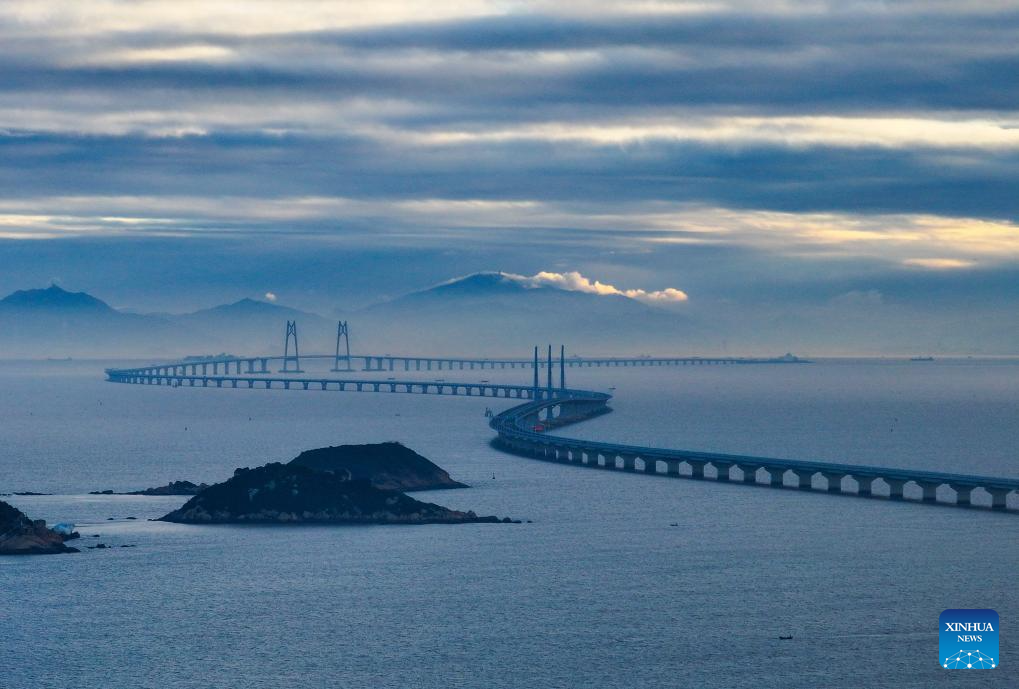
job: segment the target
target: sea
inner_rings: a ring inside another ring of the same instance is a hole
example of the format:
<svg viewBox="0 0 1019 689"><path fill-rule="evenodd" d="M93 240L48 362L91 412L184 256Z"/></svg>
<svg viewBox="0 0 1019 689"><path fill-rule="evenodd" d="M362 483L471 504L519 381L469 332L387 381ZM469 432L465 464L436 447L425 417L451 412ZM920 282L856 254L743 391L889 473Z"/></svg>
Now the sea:
<svg viewBox="0 0 1019 689"><path fill-rule="evenodd" d="M89 361L0 362L0 493L36 492L50 495L2 497L35 518L77 524L79 555L0 558L0 685L3 689L371 687L386 688L624 688L1019 687L1019 515L1014 494L1007 513L595 470L509 455L492 447L485 411L507 408L509 400L382 393L150 387L104 382L103 368L118 363ZM919 362L888 360L818 360L809 364L569 369L569 386L613 392L613 413L556 431L564 435L667 447L1019 477L1019 360L960 359ZM89 495L90 490L135 490L180 479L210 483L227 479L235 468L291 459L306 448L398 440L437 463L470 489L414 493L415 498L523 521L518 524L383 526L194 526L150 521L181 505L187 498ZM938 615L948 608L992 608L1001 616L1001 659L994 670L944 670L938 658ZM374 373L381 377L529 383L529 370Z"/></svg>

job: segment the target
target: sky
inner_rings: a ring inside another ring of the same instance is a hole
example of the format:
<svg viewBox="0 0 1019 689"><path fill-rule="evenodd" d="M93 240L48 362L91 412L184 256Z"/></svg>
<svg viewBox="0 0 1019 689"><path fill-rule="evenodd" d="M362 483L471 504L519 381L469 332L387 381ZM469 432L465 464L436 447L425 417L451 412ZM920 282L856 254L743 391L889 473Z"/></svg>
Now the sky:
<svg viewBox="0 0 1019 689"><path fill-rule="evenodd" d="M830 351L846 327L872 331L876 350L913 345L902 333L917 333L916 346L962 352L1019 354L1019 1L594 1L382 0L369 3L7 0L0 5L0 292L56 283L91 292L127 309L182 311L246 297L265 297L328 314L373 303L474 271L495 270L567 283L572 275L634 295L668 294L664 306L695 315L791 332L830 332Z"/></svg>

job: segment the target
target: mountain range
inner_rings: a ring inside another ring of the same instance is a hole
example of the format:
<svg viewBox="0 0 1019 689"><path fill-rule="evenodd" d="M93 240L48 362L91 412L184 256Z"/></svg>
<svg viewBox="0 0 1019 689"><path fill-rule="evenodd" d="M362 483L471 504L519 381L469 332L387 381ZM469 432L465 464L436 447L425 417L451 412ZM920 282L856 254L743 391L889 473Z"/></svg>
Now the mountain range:
<svg viewBox="0 0 1019 689"><path fill-rule="evenodd" d="M656 351L684 352L708 342L690 318L675 310L654 307L622 295L584 292L549 286L529 286L504 273L487 272L473 274L343 315L350 323L353 352L495 355L525 355L535 343L565 343L574 351L587 354ZM297 320L303 352L331 352L336 321L313 313L250 298L185 314L140 314L118 310L88 293L67 291L53 284L49 288L17 291L0 300L0 358L89 357L115 358L124 357L166 358L218 352L245 354L282 352L286 320Z"/></svg>

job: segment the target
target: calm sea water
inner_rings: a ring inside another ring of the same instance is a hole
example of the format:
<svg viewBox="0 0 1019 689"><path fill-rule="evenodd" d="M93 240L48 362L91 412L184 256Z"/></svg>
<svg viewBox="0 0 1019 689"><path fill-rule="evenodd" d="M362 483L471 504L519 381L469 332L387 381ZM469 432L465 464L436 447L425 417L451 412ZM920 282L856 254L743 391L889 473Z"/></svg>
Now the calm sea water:
<svg viewBox="0 0 1019 689"><path fill-rule="evenodd" d="M57 495L7 498L34 517L77 522L82 533L116 547L72 556L0 559L0 688L53 687L674 687L1001 687L1019 684L1018 515L592 471L510 456L492 450L483 411L494 400L295 391L166 389L103 383L100 363L0 363L0 492L33 490ZM615 390L614 413L566 430L573 435L656 445L1019 476L1019 365L1005 362L827 362L811 365L571 371L572 385ZM533 520L521 525L322 527L199 527L147 522L179 505L184 499L85 495L89 490L142 488L176 479L217 482L239 467L289 459L302 450L329 444L400 439L473 486L471 490L418 493L415 497L477 512ZM943 608L996 608L1002 619L1001 667L962 675L938 668L938 619ZM527 372L443 372L429 377L526 381Z"/></svg>

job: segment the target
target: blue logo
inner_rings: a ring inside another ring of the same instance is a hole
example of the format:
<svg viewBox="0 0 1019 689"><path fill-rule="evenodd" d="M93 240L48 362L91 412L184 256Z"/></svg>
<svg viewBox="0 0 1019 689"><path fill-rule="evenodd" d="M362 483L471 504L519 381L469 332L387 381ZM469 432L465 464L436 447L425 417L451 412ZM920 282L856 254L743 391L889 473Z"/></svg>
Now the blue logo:
<svg viewBox="0 0 1019 689"><path fill-rule="evenodd" d="M939 619L939 645L940 665L946 669L993 669L999 665L999 615L992 609L949 609L942 612Z"/></svg>

